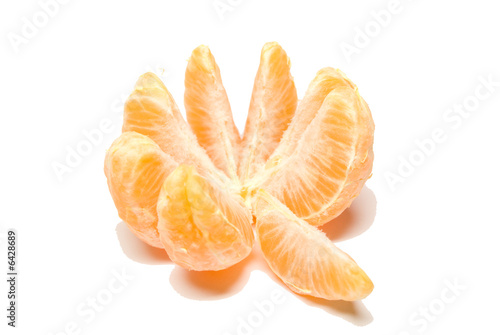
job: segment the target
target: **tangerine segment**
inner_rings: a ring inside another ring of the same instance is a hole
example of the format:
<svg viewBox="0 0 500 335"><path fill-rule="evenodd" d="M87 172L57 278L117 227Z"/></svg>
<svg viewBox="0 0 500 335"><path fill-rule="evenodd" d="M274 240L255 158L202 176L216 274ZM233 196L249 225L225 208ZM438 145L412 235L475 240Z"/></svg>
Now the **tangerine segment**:
<svg viewBox="0 0 500 335"><path fill-rule="evenodd" d="M158 228L161 241L172 261L181 266L190 270L219 270L224 269L240 261L250 253L254 240L252 225L252 215L240 196L220 187L215 181L203 177L197 173L194 167L186 165L181 165L165 179L159 196L157 209L159 217Z"/></svg>
<svg viewBox="0 0 500 335"><path fill-rule="evenodd" d="M255 80L243 139L241 144L239 166L239 176L242 181L251 177L264 166L266 161L278 145L294 114L297 106L297 95L293 78L290 73L290 60L285 52L277 42L271 42L264 45L261 55L259 68Z"/></svg>
<svg viewBox="0 0 500 335"><path fill-rule="evenodd" d="M303 98L297 106L297 110L287 130L283 135L283 138L270 160L269 165L273 165L282 157L290 156L294 151L301 140L302 135L308 126L312 121L321 107L327 95L336 88L343 87L349 87L354 89L355 85L339 70L330 67L326 67L317 72L315 77L310 84Z"/></svg>
<svg viewBox="0 0 500 335"><path fill-rule="evenodd" d="M182 116L172 96L159 78L154 73L146 73L139 78L137 82L134 90L125 103L124 113L123 132L130 131L134 131L140 133L149 137L159 145L163 151L173 157L176 162L194 165L201 171L213 173L215 175L223 175L222 172L217 173L216 169L208 156L198 143L195 136Z"/></svg>
<svg viewBox="0 0 500 335"><path fill-rule="evenodd" d="M258 191L256 232L264 257L272 270L291 290L299 294L306 295L332 300L342 300L351 301L363 299L373 291L373 283L365 273L350 256L339 249L327 238L325 234L305 221L300 219L285 206L271 196L262 191Z"/></svg>
<svg viewBox="0 0 500 335"><path fill-rule="evenodd" d="M336 217L351 204L353 200L359 193L366 180L370 177L373 163L373 138L374 126L371 114L367 105L359 95L357 89L345 86L336 88L328 94L320 108L303 133L292 155L283 159L280 164L269 170L261 186L285 205L299 217L314 225L321 225Z"/></svg>
<svg viewBox="0 0 500 335"><path fill-rule="evenodd" d="M163 152L159 146L147 136L134 132L124 132L119 138L115 140L106 154L104 170L110 192L120 217L129 227L133 233L146 243L158 248L163 248L157 229L157 218L156 206L162 183L169 173L174 170L177 165L173 158Z"/></svg>
<svg viewBox="0 0 500 335"><path fill-rule="evenodd" d="M235 156L240 137L238 130L234 123L228 98L222 82L220 71L211 52L207 46L201 45L193 51L188 63L185 75L185 90L184 101L187 119L200 144L206 151L216 166L233 179L237 180L237 170Z"/></svg>

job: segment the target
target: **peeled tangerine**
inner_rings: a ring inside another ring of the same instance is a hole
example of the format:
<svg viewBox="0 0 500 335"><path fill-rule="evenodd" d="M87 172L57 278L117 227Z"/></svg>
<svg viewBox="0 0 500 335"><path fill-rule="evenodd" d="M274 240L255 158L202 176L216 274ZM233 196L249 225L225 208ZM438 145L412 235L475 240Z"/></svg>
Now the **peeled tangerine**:
<svg viewBox="0 0 500 335"><path fill-rule="evenodd" d="M229 102L215 58L206 45L196 48L189 59L186 72L184 101L188 123L184 120L171 95L158 77L150 73L141 76L125 106L123 132L106 153L105 171L110 191L120 216L137 236L150 245L164 248L174 263L191 270L222 270L243 259L250 253L254 241L253 218L256 217L255 231L266 262L293 292L328 299L357 300L365 297L373 290L373 284L363 270L345 253L339 249L316 227L332 220L349 206L371 174L373 159L373 142L374 124L368 106L359 94L357 87L339 70L328 68L320 70L309 86L302 101L298 101L288 56L278 43L272 42L263 47L253 89L245 130L241 138L234 123Z"/></svg>

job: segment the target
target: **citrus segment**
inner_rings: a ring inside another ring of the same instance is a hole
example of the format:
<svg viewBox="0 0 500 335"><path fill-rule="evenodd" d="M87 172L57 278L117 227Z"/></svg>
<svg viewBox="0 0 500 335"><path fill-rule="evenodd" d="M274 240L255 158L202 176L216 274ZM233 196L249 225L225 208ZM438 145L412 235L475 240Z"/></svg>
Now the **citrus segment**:
<svg viewBox="0 0 500 335"><path fill-rule="evenodd" d="M162 248L157 229L157 219L156 205L161 186L168 173L174 170L177 164L171 157L163 152L157 144L148 137L135 132L126 132L116 139L106 153L104 172L106 176L109 189L120 217L140 239L155 247Z"/></svg>
<svg viewBox="0 0 500 335"><path fill-rule="evenodd" d="M314 225L321 225L335 218L347 208L358 194L371 173L373 161L373 138L374 126L370 111L367 105L359 95L357 89L347 86L340 86L335 88L327 95L318 111L302 133L296 147L289 156L272 155L271 159L279 157L274 163L268 165L260 180L255 183L273 195L299 217ZM286 145L284 137L280 145Z"/></svg>
<svg viewBox="0 0 500 335"><path fill-rule="evenodd" d="M127 100L125 105L124 114L123 131L134 131L140 133L149 137L160 146L162 150L172 156L176 162L194 165L201 171L210 172L216 175L223 175L217 172L214 165L201 146L199 145L195 136L182 116L172 96L159 78L154 73L146 73L139 78L132 93Z"/></svg>
<svg viewBox="0 0 500 335"><path fill-rule="evenodd" d="M184 101L187 119L200 144L206 151L216 166L233 179L237 179L237 170L235 156L240 139L239 133L234 123L228 98L222 82L220 71L211 52L208 47L201 45L193 51L188 63L185 75L185 90Z"/></svg>
<svg viewBox="0 0 500 335"><path fill-rule="evenodd" d="M370 294L373 289L373 284L369 278L351 257L336 247L321 231L295 216L287 207L263 191L259 191L257 197L257 215L256 231L258 240L265 259L275 274L293 291L297 293L332 300L343 300L350 301L363 299Z"/></svg>
<svg viewBox="0 0 500 335"><path fill-rule="evenodd" d="M277 42L265 43L261 52L260 65L255 80L248 114L243 139L241 144L239 166L239 175L242 181L251 177L266 164L265 163L280 141L293 116L297 106L297 95L295 85L290 72L290 61L285 52Z"/></svg>
<svg viewBox="0 0 500 335"><path fill-rule="evenodd" d="M355 88L354 84L339 70L330 67L326 67L317 72L315 77L310 84L303 98L297 106L297 110L279 145L269 163L273 164L282 157L290 156L302 140L302 135L315 116L322 105L325 98L333 89L340 87L348 87Z"/></svg>
<svg viewBox="0 0 500 335"><path fill-rule="evenodd" d="M164 180L158 200L158 213L159 217L158 228L161 241L172 261L190 270L220 270L228 267L238 262L247 256L251 251L254 239L251 223L252 217L249 210L243 203L241 197L217 185L215 181L203 177L197 173L193 166L181 165Z"/></svg>

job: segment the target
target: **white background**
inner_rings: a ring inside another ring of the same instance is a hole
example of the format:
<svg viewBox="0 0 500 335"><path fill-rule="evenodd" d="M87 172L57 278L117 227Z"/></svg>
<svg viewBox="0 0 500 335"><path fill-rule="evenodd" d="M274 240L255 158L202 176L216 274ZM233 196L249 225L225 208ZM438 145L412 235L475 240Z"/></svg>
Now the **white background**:
<svg viewBox="0 0 500 335"><path fill-rule="evenodd" d="M5 229L18 229L18 329L6 327L7 285L3 278L0 285L2 334L59 334L76 326L78 334L237 334L242 321L254 323L239 334L442 334L499 333L499 202L500 86L494 87L486 99L473 98L482 76L500 82L499 9L492 0L458 1L403 0L387 25L379 27L371 13L390 8L389 1L301 1L229 0L232 9L219 16L211 1L67 1L44 23L40 4L36 1L2 1L0 6L1 42L0 81L1 103L0 140L1 268L6 272ZM278 41L288 53L300 97L318 69L328 65L341 69L354 81L371 108L376 126L374 175L350 210L324 228L337 245L351 255L372 279L376 287L368 299L353 303L312 300L292 294L267 268L257 250L245 262L221 273L189 273L174 265L163 252L152 249L139 242L119 219L108 191L103 170L104 152L119 134L121 125L120 101L130 93L138 76L149 69L160 75L182 109L184 72L190 52L200 44L208 44L219 64L238 127L243 128L261 47L266 41ZM65 164L67 154L86 139L83 132L95 130L107 118L114 128L59 180L53 168L54 162ZM447 137L392 189L386 179L389 172L398 173L400 159L419 159L415 141L429 138L438 127ZM447 110L465 102L478 104L463 121L446 121ZM347 58L340 46L353 44L359 30L372 29L366 46L358 41L357 53ZM32 23L35 15L39 29L15 48L9 39L23 34L24 18ZM125 271L130 278L120 292L108 294L108 284L114 280L114 272ZM276 293L284 298L265 316L254 305L270 299ZM94 297L111 300L91 319L87 302ZM456 294L446 290L449 282L459 284ZM431 307L427 320L421 313Z"/></svg>

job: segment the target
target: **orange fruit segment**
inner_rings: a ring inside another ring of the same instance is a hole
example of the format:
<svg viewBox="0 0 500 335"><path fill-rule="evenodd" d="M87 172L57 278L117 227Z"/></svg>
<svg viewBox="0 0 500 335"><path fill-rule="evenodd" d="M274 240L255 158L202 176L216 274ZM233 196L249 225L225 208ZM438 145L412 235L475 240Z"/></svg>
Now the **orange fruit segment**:
<svg viewBox="0 0 500 335"><path fill-rule="evenodd" d="M251 224L252 218L250 211L244 204L241 197L223 188L214 181L199 175L193 166L181 165L164 180L158 200L157 210L159 218L158 227L161 241L172 261L190 270L219 270L224 269L240 261L250 253L254 240L253 232Z"/></svg>
<svg viewBox="0 0 500 335"><path fill-rule="evenodd" d="M369 108L360 96L356 87L342 84L335 87L327 94L318 110L305 128L301 127L301 132L295 135L298 139L293 152L289 153L289 137L284 137L269 161L263 174L254 179L254 186L260 186L284 204L299 217L314 225L321 225L335 218L347 208L359 193L366 180L370 177L373 161L373 139L374 125ZM297 130L291 127L296 120L304 117L297 114L287 132ZM322 88L317 90L323 92Z"/></svg>
<svg viewBox="0 0 500 335"><path fill-rule="evenodd" d="M139 78L132 93L126 101L124 111L123 132L130 131L134 131L140 133L149 137L160 146L162 150L170 155L174 160L180 164L190 164L195 166L199 170L216 175L222 179L223 173L217 170L203 148L199 145L195 136L182 116L172 96L159 78L154 73L146 73Z"/></svg>
<svg viewBox="0 0 500 335"><path fill-rule="evenodd" d="M340 71L329 67L320 70L310 84L303 98L297 106L297 110L287 130L283 135L283 138L269 163L272 164L281 157L289 156L293 153L297 146L302 141L301 136L312 121L321 107L327 95L336 88L341 87L350 87L354 89L355 85Z"/></svg>
<svg viewBox="0 0 500 335"><path fill-rule="evenodd" d="M158 248L162 248L157 229L158 218L156 208L158 198L163 181L172 170L178 165L169 155L165 154L155 142L146 136L135 132L126 132L116 139L106 153L104 172L107 178L108 186L120 218L124 221L135 235L148 244Z"/></svg>
<svg viewBox="0 0 500 335"><path fill-rule="evenodd" d="M241 138L234 123L228 98L222 82L220 71L211 52L208 47L203 45L198 47L193 51L188 63L185 75L185 88L184 101L187 119L200 144L205 150L216 166L234 180L237 180L236 151Z"/></svg>
<svg viewBox="0 0 500 335"><path fill-rule="evenodd" d="M275 274L293 291L299 294L312 296L330 300L343 300L350 301L363 299L370 294L373 289L373 283L365 273L350 256L339 249L327 238L325 234L305 221L300 219L285 206L261 189L257 196L257 211L256 234L265 259Z"/></svg>
<svg viewBox="0 0 500 335"><path fill-rule="evenodd" d="M239 166L239 176L242 182L255 175L264 165L279 143L295 112L297 105L297 95L293 78L290 73L290 60L285 52L277 42L265 43L261 52L260 65L255 80L248 114L243 138L241 144Z"/></svg>

